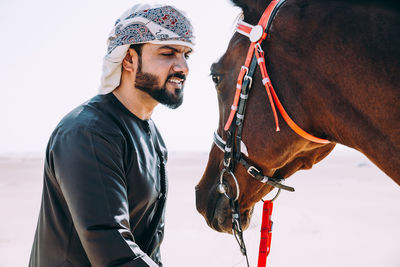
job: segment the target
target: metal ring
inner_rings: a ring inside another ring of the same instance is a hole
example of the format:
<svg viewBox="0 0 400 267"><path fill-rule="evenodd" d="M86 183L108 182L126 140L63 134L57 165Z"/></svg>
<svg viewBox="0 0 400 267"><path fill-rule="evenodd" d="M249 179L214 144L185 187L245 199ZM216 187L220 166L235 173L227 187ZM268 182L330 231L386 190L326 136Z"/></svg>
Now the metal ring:
<svg viewBox="0 0 400 267"><path fill-rule="evenodd" d="M278 188L278 192L276 194L270 201L273 202L277 199L281 192L281 188ZM265 200L262 198L261 200L264 202Z"/></svg>
<svg viewBox="0 0 400 267"><path fill-rule="evenodd" d="M239 185L237 179L233 173L230 170L224 169L221 171L220 178L220 184L224 184L223 181L223 176L225 172L231 175L235 183L236 187L236 193L237 193L235 198L234 201L237 201L239 197L240 193ZM224 195L229 199L231 198L224 192Z"/></svg>
<svg viewBox="0 0 400 267"><path fill-rule="evenodd" d="M271 199L271 202L273 202L277 199L280 194L281 190L281 188L279 188L277 193L274 198Z"/></svg>

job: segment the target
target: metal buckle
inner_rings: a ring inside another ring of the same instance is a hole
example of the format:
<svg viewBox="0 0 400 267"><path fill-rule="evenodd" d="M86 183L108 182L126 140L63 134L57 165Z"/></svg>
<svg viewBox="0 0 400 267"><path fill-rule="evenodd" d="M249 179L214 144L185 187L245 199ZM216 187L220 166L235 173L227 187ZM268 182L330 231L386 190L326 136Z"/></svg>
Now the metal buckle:
<svg viewBox="0 0 400 267"><path fill-rule="evenodd" d="M260 53L264 52L259 43L256 43L255 45L255 49L256 47L257 49Z"/></svg>
<svg viewBox="0 0 400 267"><path fill-rule="evenodd" d="M248 174L249 173L254 179L256 175L255 175L251 172L254 171L258 173L256 174L260 174L260 171L256 168L254 166L250 166L247 170Z"/></svg>
<svg viewBox="0 0 400 267"><path fill-rule="evenodd" d="M247 76L248 71L249 73L249 68L243 65L242 64L241 71L242 69L246 70L245 76L246 75Z"/></svg>
<svg viewBox="0 0 400 267"><path fill-rule="evenodd" d="M249 84L248 88L251 88L252 84L252 77L251 77L246 74L244 77L244 79L245 79L249 80Z"/></svg>
<svg viewBox="0 0 400 267"><path fill-rule="evenodd" d="M224 157L224 165L227 169L229 167L231 162L231 158L225 159Z"/></svg>

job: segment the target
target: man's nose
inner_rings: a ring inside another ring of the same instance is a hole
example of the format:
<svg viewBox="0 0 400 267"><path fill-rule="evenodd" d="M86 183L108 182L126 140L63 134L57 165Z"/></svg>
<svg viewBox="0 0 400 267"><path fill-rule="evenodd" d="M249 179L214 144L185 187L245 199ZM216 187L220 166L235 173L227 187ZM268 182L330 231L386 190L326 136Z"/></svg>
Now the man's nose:
<svg viewBox="0 0 400 267"><path fill-rule="evenodd" d="M186 58L183 56L181 57L180 57L176 60L173 68L175 72L180 72L186 75L188 74L189 70Z"/></svg>

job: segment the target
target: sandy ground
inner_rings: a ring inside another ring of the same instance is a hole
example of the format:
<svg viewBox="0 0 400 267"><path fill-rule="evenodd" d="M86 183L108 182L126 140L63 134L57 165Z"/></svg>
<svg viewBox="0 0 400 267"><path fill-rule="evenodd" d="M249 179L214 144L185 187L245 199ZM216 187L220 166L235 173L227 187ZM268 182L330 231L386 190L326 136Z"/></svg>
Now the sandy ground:
<svg viewBox="0 0 400 267"><path fill-rule="evenodd" d="M374 166L361 154L350 149L338 148L330 156L309 171L299 171L286 182L297 189L295 193L283 193L275 203L273 217L274 223L272 247L267 266L326 267L400 267L400 187ZM169 193L165 239L162 248L164 266L193 266L246 266L233 237L226 234L221 234L209 229L204 220L195 210L194 187L202 175L208 157L206 153L170 153L170 160L168 165L169 179ZM41 195L43 158L28 156L2 156L0 162L0 266L27 266L38 214ZM259 241L259 230L261 219L261 203L256 207L250 228L244 233L249 254L251 266L256 266Z"/></svg>

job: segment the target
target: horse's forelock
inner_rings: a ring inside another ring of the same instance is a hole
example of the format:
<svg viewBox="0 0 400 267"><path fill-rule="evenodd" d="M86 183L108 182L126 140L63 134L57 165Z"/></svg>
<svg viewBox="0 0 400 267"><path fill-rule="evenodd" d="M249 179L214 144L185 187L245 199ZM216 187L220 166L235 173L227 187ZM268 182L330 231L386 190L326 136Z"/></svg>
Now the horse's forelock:
<svg viewBox="0 0 400 267"><path fill-rule="evenodd" d="M269 0L231 0L232 3L242 9L244 16L245 21L252 24L256 24L258 21L262 13L263 13L265 9L271 1Z"/></svg>

